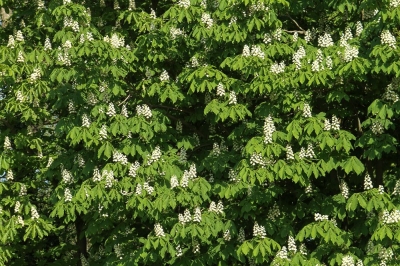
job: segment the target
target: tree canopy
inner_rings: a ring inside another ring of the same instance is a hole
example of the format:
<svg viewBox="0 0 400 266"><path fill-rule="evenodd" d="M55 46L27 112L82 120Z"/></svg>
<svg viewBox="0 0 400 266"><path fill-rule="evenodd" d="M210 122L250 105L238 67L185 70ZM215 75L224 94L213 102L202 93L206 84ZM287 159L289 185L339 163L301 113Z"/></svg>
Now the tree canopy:
<svg viewBox="0 0 400 266"><path fill-rule="evenodd" d="M400 48L400 0L326 0L289 1L283 0L182 0L176 1L90 0L0 0L1 13L0 46L0 141L4 143L0 149L0 265L376 265L400 265L400 163L398 154L400 134Z"/></svg>

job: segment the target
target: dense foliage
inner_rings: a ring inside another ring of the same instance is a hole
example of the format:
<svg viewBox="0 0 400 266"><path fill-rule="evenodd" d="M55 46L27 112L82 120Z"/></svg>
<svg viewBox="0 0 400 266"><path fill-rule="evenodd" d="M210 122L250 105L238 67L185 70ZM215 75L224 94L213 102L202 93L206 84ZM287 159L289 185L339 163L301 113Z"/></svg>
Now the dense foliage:
<svg viewBox="0 0 400 266"><path fill-rule="evenodd" d="M398 153L400 134L400 50L399 46L400 0L324 1L246 0L114 1L56 0L42 1L2 0L0 83L0 140L2 144L0 158L0 265L292 265L400 265L400 162Z"/></svg>

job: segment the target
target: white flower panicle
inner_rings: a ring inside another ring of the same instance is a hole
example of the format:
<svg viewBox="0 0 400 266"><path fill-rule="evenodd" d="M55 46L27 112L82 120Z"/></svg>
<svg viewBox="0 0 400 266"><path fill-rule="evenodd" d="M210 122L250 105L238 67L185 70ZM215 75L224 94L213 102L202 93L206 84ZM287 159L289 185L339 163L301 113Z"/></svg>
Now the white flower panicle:
<svg viewBox="0 0 400 266"><path fill-rule="evenodd" d="M264 59L265 58L265 54L264 53L261 49L260 46L256 45L252 45L251 50L251 52L250 52L252 56L257 57L261 59Z"/></svg>
<svg viewBox="0 0 400 266"><path fill-rule="evenodd" d="M300 46L299 48L294 54L292 58L292 60L295 65L297 70L301 69L301 59L305 57L306 56L306 52L303 46Z"/></svg>
<svg viewBox="0 0 400 266"><path fill-rule="evenodd" d="M342 196L346 199L348 199L349 195L349 189L347 183L343 180L342 180L339 186L339 187L341 191Z"/></svg>
<svg viewBox="0 0 400 266"><path fill-rule="evenodd" d="M384 128L380 121L374 121L372 124L371 129L373 133L373 134L378 135L382 134L384 132Z"/></svg>
<svg viewBox="0 0 400 266"><path fill-rule="evenodd" d="M183 146L180 150L179 155L179 162L182 163L186 163L187 161L187 153L185 148Z"/></svg>
<svg viewBox="0 0 400 266"><path fill-rule="evenodd" d="M306 149L305 151L304 147L301 147L299 155L299 158L302 159L306 157Z"/></svg>
<svg viewBox="0 0 400 266"><path fill-rule="evenodd" d="M217 93L216 91L217 96L220 96L221 97L225 95L225 92L224 85L220 82L217 87Z"/></svg>
<svg viewBox="0 0 400 266"><path fill-rule="evenodd" d="M150 186L148 182L144 182L143 187L150 196L154 191L154 187Z"/></svg>
<svg viewBox="0 0 400 266"><path fill-rule="evenodd" d="M295 239L291 236L289 236L288 239L288 250L294 253L298 252L297 251L297 247L295 241Z"/></svg>
<svg viewBox="0 0 400 266"><path fill-rule="evenodd" d="M91 122L87 114L83 114L82 117L82 127L84 127L89 128L91 123Z"/></svg>
<svg viewBox="0 0 400 266"><path fill-rule="evenodd" d="M68 53L66 52L62 52L60 49L59 52L57 56L57 60L63 65L67 66L71 66L71 60Z"/></svg>
<svg viewBox="0 0 400 266"><path fill-rule="evenodd" d="M21 224L19 225L23 226L25 225L23 218L19 215L17 218L17 224Z"/></svg>
<svg viewBox="0 0 400 266"><path fill-rule="evenodd" d="M243 51L242 52L242 56L245 57L249 57L251 54L250 49L248 45L244 45Z"/></svg>
<svg viewBox="0 0 400 266"><path fill-rule="evenodd" d="M383 185L379 185L378 188L379 194L384 194L385 193L384 186Z"/></svg>
<svg viewBox="0 0 400 266"><path fill-rule="evenodd" d="M100 140L104 140L107 139L107 127L106 125L102 125L102 127L100 129L99 133L100 137L99 138Z"/></svg>
<svg viewBox="0 0 400 266"><path fill-rule="evenodd" d="M177 257L181 257L183 254L182 248L181 248L179 244L176 248L176 255Z"/></svg>
<svg viewBox="0 0 400 266"><path fill-rule="evenodd" d="M136 112L138 116L143 116L147 119L150 119L152 116L152 112L148 105L146 104L142 104L144 105L138 105L136 108Z"/></svg>
<svg viewBox="0 0 400 266"><path fill-rule="evenodd" d="M19 213L21 206L20 202L18 201L17 200L14 206L14 211L15 213Z"/></svg>
<svg viewBox="0 0 400 266"><path fill-rule="evenodd" d="M130 164L130 166L129 170L128 175L132 177L136 177L138 169L139 169L140 165L141 164L137 161L134 162L136 163Z"/></svg>
<svg viewBox="0 0 400 266"><path fill-rule="evenodd" d="M114 10L119 10L120 8L118 0L114 0Z"/></svg>
<svg viewBox="0 0 400 266"><path fill-rule="evenodd" d="M176 129L178 133L182 133L183 127L182 123L179 119L176 124Z"/></svg>
<svg viewBox="0 0 400 266"><path fill-rule="evenodd" d="M170 32L171 38L174 40L175 39L179 36L183 36L185 35L184 31L179 28L172 27L170 28ZM161 77L160 78L161 80Z"/></svg>
<svg viewBox="0 0 400 266"><path fill-rule="evenodd" d="M203 13L201 18L201 22L206 26L206 28L210 29L213 25L214 22L209 13Z"/></svg>
<svg viewBox="0 0 400 266"><path fill-rule="evenodd" d="M354 46L347 45L345 48L343 56L343 60L346 62L351 62L354 58L358 57L358 54L359 52L357 47L352 47Z"/></svg>
<svg viewBox="0 0 400 266"><path fill-rule="evenodd" d="M100 182L102 179L102 175L101 175L99 170L96 166L94 169L93 176L93 181L96 182Z"/></svg>
<svg viewBox="0 0 400 266"><path fill-rule="evenodd" d="M282 29L281 28L277 28L272 35L272 38L278 41L281 41L282 31Z"/></svg>
<svg viewBox="0 0 400 266"><path fill-rule="evenodd" d="M325 62L326 66L328 69L332 69L333 65L333 62L331 57L329 56L327 56Z"/></svg>
<svg viewBox="0 0 400 266"><path fill-rule="evenodd" d="M298 32L295 32L293 35L293 42L297 42L298 38Z"/></svg>
<svg viewBox="0 0 400 266"><path fill-rule="evenodd" d="M79 167L83 168L85 165L85 161L82 156L81 154L78 154L76 158L77 162Z"/></svg>
<svg viewBox="0 0 400 266"><path fill-rule="evenodd" d="M270 115L266 118L265 119L263 128L264 138L264 143L267 144L272 143L273 141L272 136L273 134L276 130L273 120L272 116Z"/></svg>
<svg viewBox="0 0 400 266"><path fill-rule="evenodd" d="M256 221L253 227L253 235L254 237L258 237L262 238L262 239L266 237L266 231L264 226L260 226Z"/></svg>
<svg viewBox="0 0 400 266"><path fill-rule="evenodd" d="M289 160L293 160L295 159L292 147L288 144L286 147L286 159Z"/></svg>
<svg viewBox="0 0 400 266"><path fill-rule="evenodd" d="M149 158L147 162L147 165L151 165L154 162L158 161L161 157L162 153L161 154L161 150L159 146L156 146L154 150L153 149L151 156L150 154Z"/></svg>
<svg viewBox="0 0 400 266"><path fill-rule="evenodd" d="M237 97L235 92L233 91L232 90L229 94L229 98L228 103L232 105L238 104L237 103Z"/></svg>
<svg viewBox="0 0 400 266"><path fill-rule="evenodd" d="M193 221L196 222L200 223L202 218L201 217L201 211L200 207L196 207L194 214Z"/></svg>
<svg viewBox="0 0 400 266"><path fill-rule="evenodd" d="M103 39L103 41L109 43L112 47L117 49L125 46L125 42L124 37L120 37L115 33L110 36L112 37L105 36Z"/></svg>
<svg viewBox="0 0 400 266"><path fill-rule="evenodd" d="M3 148L4 146L4 150L12 150L11 142L9 137L7 135L5 138Z"/></svg>
<svg viewBox="0 0 400 266"><path fill-rule="evenodd" d="M156 19L157 17L155 12L156 11L151 8L150 16L152 19Z"/></svg>
<svg viewBox="0 0 400 266"><path fill-rule="evenodd" d="M29 79L30 83L33 83L41 78L41 72L40 68L34 68L33 72L31 74Z"/></svg>
<svg viewBox="0 0 400 266"><path fill-rule="evenodd" d="M355 264L354 258L350 255L347 255L342 258L341 266L354 266Z"/></svg>
<svg viewBox="0 0 400 266"><path fill-rule="evenodd" d="M396 8L400 6L400 0L390 0L390 3L389 4L391 8Z"/></svg>
<svg viewBox="0 0 400 266"><path fill-rule="evenodd" d="M368 190L373 188L373 186L371 178L369 174L367 173L364 178L364 190Z"/></svg>
<svg viewBox="0 0 400 266"><path fill-rule="evenodd" d="M400 180L397 180L395 185L394 190L392 194L395 195L400 195Z"/></svg>
<svg viewBox="0 0 400 266"><path fill-rule="evenodd" d="M308 118L312 117L311 109L309 104L307 103L305 103L303 107L303 117Z"/></svg>
<svg viewBox="0 0 400 266"><path fill-rule="evenodd" d="M46 166L46 168L49 168L52 164L54 161L55 160L51 157L49 157L48 162Z"/></svg>
<svg viewBox="0 0 400 266"><path fill-rule="evenodd" d="M72 17L65 17L63 21L64 25L65 28L70 27L71 27L74 32L79 32L79 23L71 18Z"/></svg>
<svg viewBox="0 0 400 266"><path fill-rule="evenodd" d="M225 241L230 241L231 239L231 235L229 229L228 229L224 231L223 238Z"/></svg>
<svg viewBox="0 0 400 266"><path fill-rule="evenodd" d="M64 191L64 202L71 202L72 200L72 195L69 189L70 188L66 188Z"/></svg>
<svg viewBox="0 0 400 266"><path fill-rule="evenodd" d="M73 182L73 178L72 174L68 171L69 170L63 169L61 173L63 181L65 184L69 184Z"/></svg>
<svg viewBox="0 0 400 266"><path fill-rule="evenodd" d="M161 223L156 223L154 226L155 233L156 237L165 237L165 234L163 229L161 225L159 224Z"/></svg>
<svg viewBox="0 0 400 266"><path fill-rule="evenodd" d="M270 70L271 73L278 74L283 73L285 69L285 65L284 61L280 62L279 64L277 63L272 64Z"/></svg>
<svg viewBox="0 0 400 266"><path fill-rule="evenodd" d="M305 256L307 256L307 251L306 247L304 243L302 243L299 248L300 253Z"/></svg>
<svg viewBox="0 0 400 266"><path fill-rule="evenodd" d="M271 34L267 33L264 34L263 42L266 44L268 44L272 42L272 38Z"/></svg>
<svg viewBox="0 0 400 266"><path fill-rule="evenodd" d="M259 165L263 167L266 165L266 162L260 153L253 153L250 158L250 164L253 166Z"/></svg>
<svg viewBox="0 0 400 266"><path fill-rule="evenodd" d="M313 150L313 146L310 142L307 147L307 148L306 152L305 157L312 159L312 158L316 157L316 156Z"/></svg>
<svg viewBox="0 0 400 266"><path fill-rule="evenodd" d="M329 220L328 215L322 215L319 213L315 213L314 216L314 220L317 221L322 221Z"/></svg>
<svg viewBox="0 0 400 266"><path fill-rule="evenodd" d="M242 226L239 230L238 236L237 240L241 243L245 241L245 233L243 228Z"/></svg>
<svg viewBox="0 0 400 266"><path fill-rule="evenodd" d="M115 116L116 114L115 108L113 103L109 103L106 114L111 117Z"/></svg>
<svg viewBox="0 0 400 266"><path fill-rule="evenodd" d="M238 23L237 22L237 17L236 16L232 16L228 25L230 27L234 24Z"/></svg>
<svg viewBox="0 0 400 266"><path fill-rule="evenodd" d="M360 36L363 30L363 26L361 22L362 21L357 21L356 23L356 27L355 36L358 37Z"/></svg>
<svg viewBox="0 0 400 266"><path fill-rule="evenodd" d="M179 0L177 4L179 7L187 9L189 6L190 8L190 0Z"/></svg>
<svg viewBox="0 0 400 266"><path fill-rule="evenodd" d="M334 45L331 35L328 33L323 34L325 35L319 36L318 41L318 46L323 47L329 47Z"/></svg>
<svg viewBox="0 0 400 266"><path fill-rule="evenodd" d="M25 41L24 40L24 37L21 30L18 30L16 34L15 40L21 42Z"/></svg>
<svg viewBox="0 0 400 266"><path fill-rule="evenodd" d="M21 197L26 195L27 193L27 189L25 184L22 184L20 189L19 196L21 196Z"/></svg>
<svg viewBox="0 0 400 266"><path fill-rule="evenodd" d="M214 156L218 157L221 153L221 150L218 143L214 142L213 144L213 148L212 152L213 156Z"/></svg>
<svg viewBox="0 0 400 266"><path fill-rule="evenodd" d="M229 181L232 182L239 182L240 179L238 178L237 173L235 170L231 169L230 168L228 175Z"/></svg>
<svg viewBox="0 0 400 266"><path fill-rule="evenodd" d="M118 163L118 162L124 165L127 165L128 164L128 160L126 156L127 155L125 155L118 151L114 151L113 156L113 162Z"/></svg>
<svg viewBox="0 0 400 266"><path fill-rule="evenodd" d="M128 114L127 108L125 104L122 106L121 115L127 118L129 117Z"/></svg>
<svg viewBox="0 0 400 266"><path fill-rule="evenodd" d="M400 210L395 210L389 213L389 211L385 210L384 210L382 215L382 219L383 223L387 224L391 224L393 223L397 224L400 220Z"/></svg>
<svg viewBox="0 0 400 266"><path fill-rule="evenodd" d="M103 176L102 179L105 178L105 188L111 188L113 185L114 180L115 182L114 173L111 169L110 171L104 170L102 176Z"/></svg>
<svg viewBox="0 0 400 266"><path fill-rule="evenodd" d="M192 250L194 254L198 254L200 251L200 246L198 242L196 241L194 241L193 248L193 250Z"/></svg>
<svg viewBox="0 0 400 266"><path fill-rule="evenodd" d="M288 259L288 254L286 246L282 246L281 250L277 253L276 257L279 258L284 259Z"/></svg>
<svg viewBox="0 0 400 266"><path fill-rule="evenodd" d="M174 187L179 187L179 182L177 176L173 175L170 180L171 188L172 189L176 188Z"/></svg>
<svg viewBox="0 0 400 266"><path fill-rule="evenodd" d="M311 182L310 185L309 183L305 189L305 193L310 194L308 193L312 193L313 188Z"/></svg>
<svg viewBox="0 0 400 266"><path fill-rule="evenodd" d="M170 78L168 72L165 70L164 69L160 76L160 80L161 82L168 81L169 81Z"/></svg>
<svg viewBox="0 0 400 266"><path fill-rule="evenodd" d="M142 185L138 183L135 190L135 194L137 195L141 195L142 193Z"/></svg>
<svg viewBox="0 0 400 266"><path fill-rule="evenodd" d="M280 216L280 211L278 206L275 201L273 206L269 211L267 217L269 220L274 221Z"/></svg>
<svg viewBox="0 0 400 266"><path fill-rule="evenodd" d="M334 114L332 117L331 128L332 130L339 131L340 129L340 121Z"/></svg>
<svg viewBox="0 0 400 266"><path fill-rule="evenodd" d="M21 91L19 89L16 93L16 100L20 102L22 102L26 99L25 98Z"/></svg>
<svg viewBox="0 0 400 266"><path fill-rule="evenodd" d="M39 219L40 216L39 215L37 211L36 207L32 206L31 211L31 218L34 220Z"/></svg>
<svg viewBox="0 0 400 266"><path fill-rule="evenodd" d="M17 60L16 61L20 63L23 63L25 60L24 56L22 52L23 51L19 51L18 53Z"/></svg>
<svg viewBox="0 0 400 266"><path fill-rule="evenodd" d="M66 5L71 3L71 0L63 0L63 5Z"/></svg>
<svg viewBox="0 0 400 266"><path fill-rule="evenodd" d="M15 40L13 35L9 35L9 39L7 45L7 47L14 48L15 48Z"/></svg>
<svg viewBox="0 0 400 266"><path fill-rule="evenodd" d="M380 36L381 40L381 43L384 44L388 45L390 48L395 49L396 49L396 40L395 36L393 36L389 30L383 30Z"/></svg>
<svg viewBox="0 0 400 266"><path fill-rule="evenodd" d="M136 9L136 5L134 0L129 0L128 10L131 11L135 9Z"/></svg>

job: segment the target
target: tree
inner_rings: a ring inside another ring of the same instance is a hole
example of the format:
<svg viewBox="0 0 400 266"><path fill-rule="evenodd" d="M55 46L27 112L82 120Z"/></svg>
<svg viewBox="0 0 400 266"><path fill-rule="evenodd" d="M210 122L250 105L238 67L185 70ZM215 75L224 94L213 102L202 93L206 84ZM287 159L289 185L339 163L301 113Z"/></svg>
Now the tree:
<svg viewBox="0 0 400 266"><path fill-rule="evenodd" d="M268 265L398 265L400 260L400 192L398 148L400 116L399 85L400 50L398 46L400 14L400 1L319 1L251 0L109 1L50 0L24 1L2 0L1 63L0 138L4 143L0 157L0 207L0 262L4 265L233 265L255 264Z"/></svg>

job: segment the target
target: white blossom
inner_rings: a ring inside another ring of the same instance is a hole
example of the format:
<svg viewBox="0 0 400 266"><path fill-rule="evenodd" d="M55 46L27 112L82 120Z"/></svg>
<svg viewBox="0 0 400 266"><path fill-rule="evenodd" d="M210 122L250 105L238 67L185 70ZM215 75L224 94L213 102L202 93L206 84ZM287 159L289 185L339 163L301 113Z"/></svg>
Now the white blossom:
<svg viewBox="0 0 400 266"><path fill-rule="evenodd" d="M328 215L322 215L319 213L315 213L314 216L314 220L317 221L322 221L330 219L328 217Z"/></svg>
<svg viewBox="0 0 400 266"><path fill-rule="evenodd" d="M12 150L11 142L9 137L7 135L5 138L3 148L4 146L4 150Z"/></svg>
<svg viewBox="0 0 400 266"><path fill-rule="evenodd" d="M379 185L378 188L378 190L380 194L384 194L385 193L384 188L384 186L383 185Z"/></svg>
<svg viewBox="0 0 400 266"><path fill-rule="evenodd" d="M340 129L340 122L338 118L334 115L332 116L331 129L334 130L339 131Z"/></svg>
<svg viewBox="0 0 400 266"><path fill-rule="evenodd" d="M325 33L325 34L319 37L318 40L318 46L323 47L328 47L333 46L334 43L333 42L331 35L329 33Z"/></svg>
<svg viewBox="0 0 400 266"><path fill-rule="evenodd" d="M142 104L144 105L138 105L136 108L136 112L138 116L143 116L147 119L150 119L152 116L152 112L148 105L146 104Z"/></svg>
<svg viewBox="0 0 400 266"><path fill-rule="evenodd" d="M21 42L23 42L24 41L24 37L21 31L22 30L18 30L16 34L15 40Z"/></svg>
<svg viewBox="0 0 400 266"><path fill-rule="evenodd" d="M253 236L256 237L265 238L266 236L266 231L264 226L260 226L256 221L253 227Z"/></svg>
<svg viewBox="0 0 400 266"><path fill-rule="evenodd" d="M228 103L232 105L233 105L237 104L237 100L236 93L233 91L232 90L229 94L229 99Z"/></svg>
<svg viewBox="0 0 400 266"><path fill-rule="evenodd" d="M21 205L19 201L16 201L15 205L14 206L14 211L15 213L19 213L20 211Z"/></svg>
<svg viewBox="0 0 400 266"><path fill-rule="evenodd" d="M140 165L141 164L137 161L134 162L136 163L130 164L130 166L129 170L128 175L132 177L136 177L138 169L139 169Z"/></svg>
<svg viewBox="0 0 400 266"><path fill-rule="evenodd" d="M391 8L396 8L400 6L400 0L390 0L390 3L389 4Z"/></svg>
<svg viewBox="0 0 400 266"><path fill-rule="evenodd" d="M229 229L228 229L224 231L223 238L225 241L230 241L231 239L231 235Z"/></svg>
<svg viewBox="0 0 400 266"><path fill-rule="evenodd" d="M220 82L217 87L217 91L216 95L221 97L225 95L225 92L224 85Z"/></svg>
<svg viewBox="0 0 400 266"><path fill-rule="evenodd" d="M242 243L243 242L245 241L245 233L243 228L242 226L239 230L238 237L238 242Z"/></svg>
<svg viewBox="0 0 400 266"><path fill-rule="evenodd" d="M106 114L111 117L115 116L116 114L115 108L113 103L109 103Z"/></svg>
<svg viewBox="0 0 400 266"><path fill-rule="evenodd" d="M23 219L19 214L17 217L17 224L20 224L22 226L26 225L25 224Z"/></svg>
<svg viewBox="0 0 400 266"><path fill-rule="evenodd" d="M194 214L193 221L196 222L200 223L201 221L201 211L200 207L196 207Z"/></svg>
<svg viewBox="0 0 400 266"><path fill-rule="evenodd" d="M354 266L355 264L354 258L350 255L347 255L342 258L341 266Z"/></svg>
<svg viewBox="0 0 400 266"><path fill-rule="evenodd" d="M305 103L303 107L303 117L308 118L312 117L311 108L309 104L307 103Z"/></svg>
<svg viewBox="0 0 400 266"><path fill-rule="evenodd" d="M209 13L203 13L201 19L201 21L204 25L205 23L206 28L210 29L213 25L213 20L210 15Z"/></svg>
<svg viewBox="0 0 400 266"><path fill-rule="evenodd" d="M264 59L265 58L265 54L264 53L261 49L260 46L256 45L252 45L251 50L251 52L250 52L252 56L257 57L261 59Z"/></svg>
<svg viewBox="0 0 400 266"><path fill-rule="evenodd" d="M64 202L71 202L72 200L72 195L69 189L70 188L66 188L64 191Z"/></svg>
<svg viewBox="0 0 400 266"><path fill-rule="evenodd" d="M272 64L270 70L272 73L277 74L283 73L285 69L285 65L284 61L280 62L279 64L277 63Z"/></svg>
<svg viewBox="0 0 400 266"><path fill-rule="evenodd" d="M20 63L23 63L25 60L24 56L22 52L23 51L19 51L18 53L17 60L16 61Z"/></svg>
<svg viewBox="0 0 400 266"><path fill-rule="evenodd" d="M148 194L151 195L154 191L154 187L150 186L148 182L144 182L143 186L143 190L144 188Z"/></svg>
<svg viewBox="0 0 400 266"><path fill-rule="evenodd" d="M174 187L179 187L179 182L177 176L173 175L170 180L171 188L172 189L176 188Z"/></svg>
<svg viewBox="0 0 400 266"><path fill-rule="evenodd" d="M91 122L87 114L83 114L82 117L82 127L84 127L89 128L91 123Z"/></svg>
<svg viewBox="0 0 400 266"><path fill-rule="evenodd" d="M286 147L286 159L289 160L293 160L295 159L292 147L288 144Z"/></svg>
<svg viewBox="0 0 400 266"><path fill-rule="evenodd" d="M154 226L155 233L156 237L164 237L165 235L164 231L162 227L159 223L156 223Z"/></svg>
<svg viewBox="0 0 400 266"><path fill-rule="evenodd" d="M29 79L30 83L33 83L41 78L41 72L40 68L34 68L33 72L31 74Z"/></svg>
<svg viewBox="0 0 400 266"><path fill-rule="evenodd" d="M161 150L159 146L156 146L154 150L153 150L151 155L147 157L149 157L149 158L147 162L147 165L151 165L154 162L158 161L161 157L162 153L161 154Z"/></svg>
<svg viewBox="0 0 400 266"><path fill-rule="evenodd" d="M347 183L343 180L342 180L339 186L339 187L341 191L342 196L346 199L348 199L349 195L349 189Z"/></svg>
<svg viewBox="0 0 400 266"><path fill-rule="evenodd" d="M264 143L267 144L272 143L273 141L272 136L273 134L276 130L273 120L270 114L267 118L265 118L263 129L264 135Z"/></svg>
<svg viewBox="0 0 400 266"><path fill-rule="evenodd" d="M34 221L35 220L39 218L39 215L37 211L36 207L32 206L31 209L31 217Z"/></svg>
<svg viewBox="0 0 400 266"><path fill-rule="evenodd" d="M393 36L389 30L383 30L380 36L382 45L383 44L387 44L390 48L395 49L396 49L396 40L395 36Z"/></svg>
<svg viewBox="0 0 400 266"><path fill-rule="evenodd" d="M125 155L118 151L114 151L113 154L113 162L118 163L118 162L124 165L127 165L128 164L128 160L126 156L127 155Z"/></svg>
<svg viewBox="0 0 400 266"><path fill-rule="evenodd" d="M186 8L190 7L190 0L179 0L177 4L178 6L186 9Z"/></svg>
<svg viewBox="0 0 400 266"><path fill-rule="evenodd" d="M356 24L356 29L355 36L359 37L361 34L363 30L363 26L361 22L362 21L357 21Z"/></svg>
<svg viewBox="0 0 400 266"><path fill-rule="evenodd" d="M69 184L73 182L73 177L71 173L67 170L66 169L62 169L61 176L62 174L62 179L65 184Z"/></svg>
<svg viewBox="0 0 400 266"><path fill-rule="evenodd" d="M13 35L9 35L9 39L7 45L7 47L14 48L15 48L15 40Z"/></svg>
<svg viewBox="0 0 400 266"><path fill-rule="evenodd" d="M181 257L183 254L182 249L179 244L176 248L176 255L177 257Z"/></svg>
<svg viewBox="0 0 400 266"><path fill-rule="evenodd" d="M136 187L135 194L137 195L141 195L142 193L142 185L138 183Z"/></svg>
<svg viewBox="0 0 400 266"><path fill-rule="evenodd" d="M160 76L160 80L161 82L168 81L169 81L170 78L168 72L165 70L164 69Z"/></svg>
<svg viewBox="0 0 400 266"><path fill-rule="evenodd" d="M372 124L371 129L373 133L373 134L378 135L382 134L384 132L384 128L380 121L374 121Z"/></svg>
<svg viewBox="0 0 400 266"><path fill-rule="evenodd" d="M393 210L393 211L389 213L389 211L385 210L384 209L382 216L383 223L387 224L391 224L393 223L397 224L400 220L400 210Z"/></svg>

